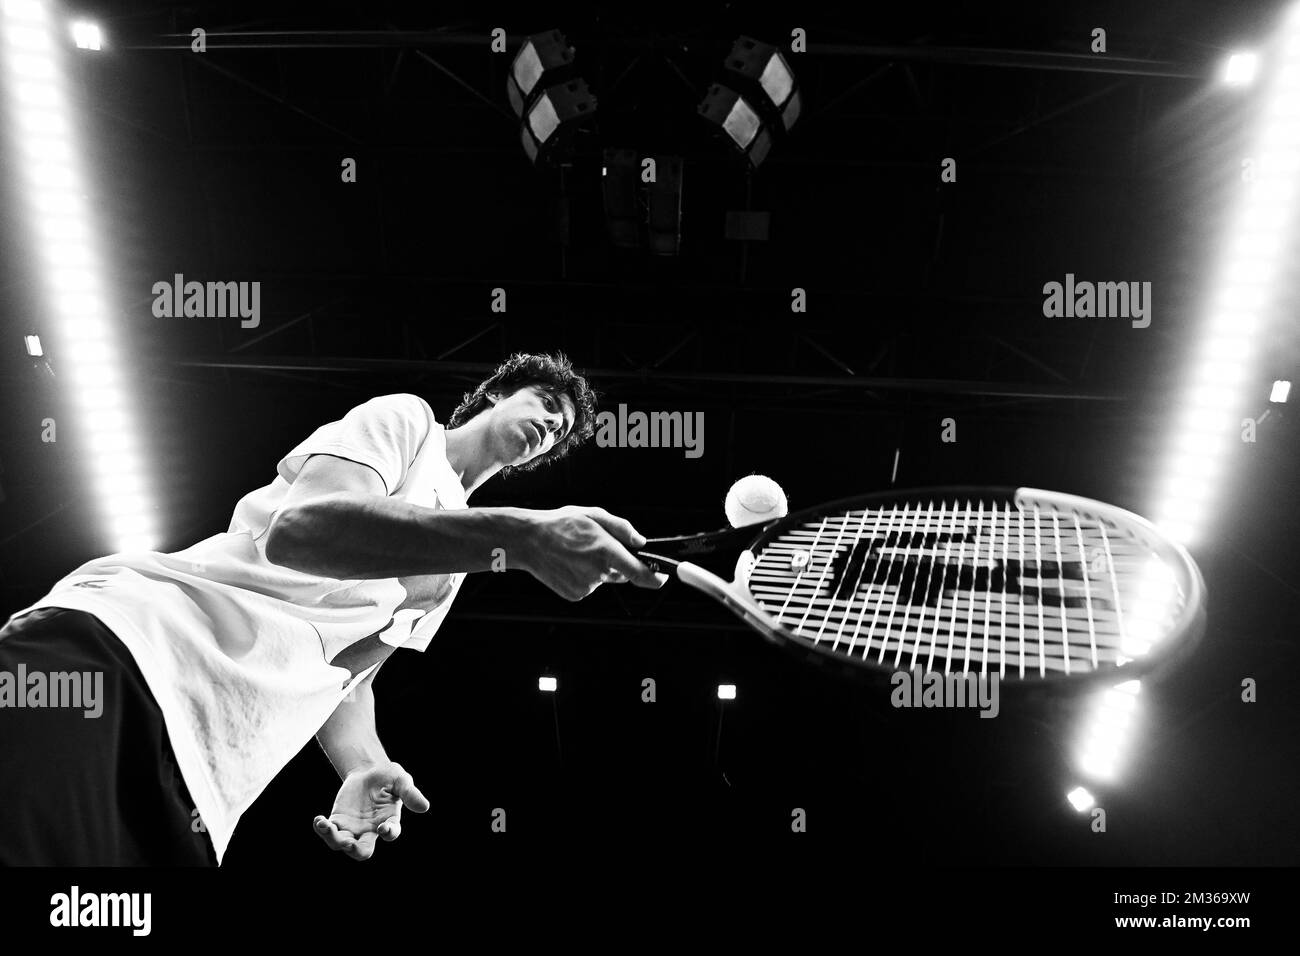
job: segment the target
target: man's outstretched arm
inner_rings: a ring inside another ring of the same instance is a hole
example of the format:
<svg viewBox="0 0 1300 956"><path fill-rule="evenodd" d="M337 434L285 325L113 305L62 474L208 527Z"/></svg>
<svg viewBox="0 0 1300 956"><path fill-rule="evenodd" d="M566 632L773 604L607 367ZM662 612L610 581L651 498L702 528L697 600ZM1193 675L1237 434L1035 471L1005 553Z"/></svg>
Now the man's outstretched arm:
<svg viewBox="0 0 1300 956"><path fill-rule="evenodd" d="M265 553L270 562L312 574L339 579L375 579L489 570L503 548L506 567L525 570L567 600L579 600L607 581L628 581L642 587L659 588L666 581L628 551L644 546L645 540L630 523L599 508L568 507L550 510L507 508L432 509L387 496L380 475L368 466L324 453L310 457L292 484L268 534Z"/></svg>

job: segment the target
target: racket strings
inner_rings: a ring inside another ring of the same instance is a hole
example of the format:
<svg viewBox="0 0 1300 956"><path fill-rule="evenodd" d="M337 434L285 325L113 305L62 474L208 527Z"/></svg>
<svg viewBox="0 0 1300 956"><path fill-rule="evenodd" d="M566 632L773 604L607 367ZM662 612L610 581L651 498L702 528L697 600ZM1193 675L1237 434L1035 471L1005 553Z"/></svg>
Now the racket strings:
<svg viewBox="0 0 1300 956"><path fill-rule="evenodd" d="M755 599L791 632L840 653L891 667L990 672L1021 677L1082 673L1124 663L1142 650L1143 641L1132 635L1125 607L1148 581L1153 556L1130 537L1113 534L1106 524L1074 513L1021 508L1008 501L999 503L942 501L829 514L786 530L763 547L749 574L748 585ZM1157 635L1181 607L1182 590L1174 587L1148 620L1142 638Z"/></svg>

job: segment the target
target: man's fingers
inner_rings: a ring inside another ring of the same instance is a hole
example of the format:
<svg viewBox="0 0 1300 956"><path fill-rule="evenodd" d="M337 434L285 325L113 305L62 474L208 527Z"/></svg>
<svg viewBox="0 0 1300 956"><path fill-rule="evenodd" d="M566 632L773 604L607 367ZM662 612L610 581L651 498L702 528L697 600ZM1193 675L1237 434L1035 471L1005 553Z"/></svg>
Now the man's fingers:
<svg viewBox="0 0 1300 956"><path fill-rule="evenodd" d="M344 850L350 858L357 860L366 860L372 856L377 842L377 834L373 832L364 833L349 847Z"/></svg>
<svg viewBox="0 0 1300 956"><path fill-rule="evenodd" d="M613 515L604 509L595 507L586 509L587 516L599 524L625 547L635 549L643 547L646 542L646 538L638 532L626 519Z"/></svg>
<svg viewBox="0 0 1300 956"><path fill-rule="evenodd" d="M316 816L314 828L316 833L331 849L339 851L347 851L355 844L355 839L350 832L339 829L333 822L322 816Z"/></svg>
<svg viewBox="0 0 1300 956"><path fill-rule="evenodd" d="M391 842L397 839L401 832L401 824L397 818L393 817L381 824L378 830L379 836L387 842Z"/></svg>
<svg viewBox="0 0 1300 956"><path fill-rule="evenodd" d="M426 812L430 807L430 802L415 785L411 774L403 770L395 777L392 787L392 793L414 812L421 813Z"/></svg>
<svg viewBox="0 0 1300 956"><path fill-rule="evenodd" d="M638 580L633 582L636 586L651 589L657 589L663 587L665 583L669 580L669 575L661 572L652 572L654 581L647 583Z"/></svg>
<svg viewBox="0 0 1300 956"><path fill-rule="evenodd" d="M666 575L657 574L649 567L620 546L615 545L608 550L608 561L609 569L620 574L628 581L641 587L655 589L663 586L667 579Z"/></svg>

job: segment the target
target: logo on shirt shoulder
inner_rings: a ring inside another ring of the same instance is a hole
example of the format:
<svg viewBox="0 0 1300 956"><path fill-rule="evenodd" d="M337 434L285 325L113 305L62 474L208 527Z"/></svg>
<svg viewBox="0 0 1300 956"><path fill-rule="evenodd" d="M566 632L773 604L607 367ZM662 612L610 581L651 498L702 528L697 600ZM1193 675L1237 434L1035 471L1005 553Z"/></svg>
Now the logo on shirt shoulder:
<svg viewBox="0 0 1300 956"><path fill-rule="evenodd" d="M107 587L109 582L105 579L91 579L73 583L71 586L77 588L100 589Z"/></svg>

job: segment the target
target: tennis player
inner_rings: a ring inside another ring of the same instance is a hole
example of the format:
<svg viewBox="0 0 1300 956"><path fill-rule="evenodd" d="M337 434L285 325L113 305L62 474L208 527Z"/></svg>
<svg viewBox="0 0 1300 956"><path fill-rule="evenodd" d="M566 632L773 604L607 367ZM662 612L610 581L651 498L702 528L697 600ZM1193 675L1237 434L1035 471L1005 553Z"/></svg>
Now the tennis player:
<svg viewBox="0 0 1300 956"><path fill-rule="evenodd" d="M495 475L528 470L562 457L594 432L595 402L590 386L563 355L516 354L464 399L444 428L425 401L412 393L377 396L318 429L279 460L275 479L239 500L228 529L179 552L124 552L90 561L59 581L43 599L13 615L0 634L0 803L7 817L0 833L0 865L220 865L240 816L314 734L343 781L330 813L315 816L315 831L328 846L361 861L401 832L401 807L424 813L429 804L410 774L388 756L376 733L373 683L378 670L397 648L427 649L467 573L505 568L527 571L567 600L580 600L605 582L656 588L666 582L629 553L646 541L628 522L599 508L569 507L552 510L466 507L471 494ZM81 708L49 706L54 682L102 673L102 700Z"/></svg>

